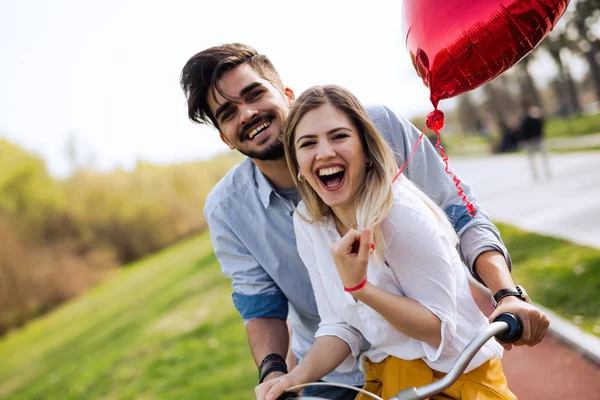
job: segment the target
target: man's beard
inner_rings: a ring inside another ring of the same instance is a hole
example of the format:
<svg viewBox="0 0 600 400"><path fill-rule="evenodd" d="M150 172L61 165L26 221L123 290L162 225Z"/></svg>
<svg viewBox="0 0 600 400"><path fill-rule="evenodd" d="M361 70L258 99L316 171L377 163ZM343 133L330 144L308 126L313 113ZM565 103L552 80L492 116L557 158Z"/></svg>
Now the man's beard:
<svg viewBox="0 0 600 400"><path fill-rule="evenodd" d="M284 148L282 141L279 139L267 147L263 149L259 150L243 150L238 148L239 152L252 159L255 159L263 161L271 161L278 160L282 159L285 155Z"/></svg>
<svg viewBox="0 0 600 400"><path fill-rule="evenodd" d="M257 151L247 150L242 150L238 148L240 152L250 158L265 161L281 160L285 155L282 139L282 132L279 132L279 136L277 140L266 148ZM240 142L244 143L248 130L257 125L263 122L267 122L272 123L276 117L275 112L271 111L258 116L257 116L247 124L240 134Z"/></svg>

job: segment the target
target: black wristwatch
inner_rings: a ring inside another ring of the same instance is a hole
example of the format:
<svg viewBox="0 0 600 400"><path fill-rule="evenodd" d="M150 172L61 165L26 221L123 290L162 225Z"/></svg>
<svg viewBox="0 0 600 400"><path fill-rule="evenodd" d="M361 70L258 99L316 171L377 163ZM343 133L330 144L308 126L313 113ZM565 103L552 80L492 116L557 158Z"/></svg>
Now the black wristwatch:
<svg viewBox="0 0 600 400"><path fill-rule="evenodd" d="M492 303L495 309L499 301L505 297L511 296L515 296L528 303L532 303L527 293L523 287L519 285L515 286L517 287L511 288L507 288L501 289L492 296Z"/></svg>

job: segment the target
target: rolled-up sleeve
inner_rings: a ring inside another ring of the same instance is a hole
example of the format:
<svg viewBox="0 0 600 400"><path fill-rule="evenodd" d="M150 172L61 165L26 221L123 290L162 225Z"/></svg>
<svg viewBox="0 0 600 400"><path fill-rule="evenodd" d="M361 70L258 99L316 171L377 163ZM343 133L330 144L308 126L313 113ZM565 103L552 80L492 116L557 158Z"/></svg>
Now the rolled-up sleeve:
<svg viewBox="0 0 600 400"><path fill-rule="evenodd" d="M404 292L405 296L418 302L439 318L441 322L441 344L435 348L421 341L427 359L433 362L439 358L443 348L454 340L458 315L456 290L457 272L452 262L451 246L440 230L431 219L408 207L397 205L391 210L392 218L388 218L383 226L384 234L388 242L385 253L385 259L397 278ZM456 254L456 261L460 263Z"/></svg>
<svg viewBox="0 0 600 400"><path fill-rule="evenodd" d="M511 261L507 250L502 241L498 230L478 203L476 198L469 185L461 180L461 185L467 198L474 206L477 211L475 218L470 216L462 200L459 196L451 175L445 171L445 164L430 141L424 138L414 152L403 173L445 211L460 239L461 243L459 250L461 257L475 278L479 279L474 270L474 262L481 253L491 250L497 250L505 256L509 268L511 268ZM386 107L370 107L370 113L376 125L394 152L398 165L402 166L417 144L421 133L410 121L396 115Z"/></svg>
<svg viewBox="0 0 600 400"><path fill-rule="evenodd" d="M475 268L475 261L479 255L487 251L497 251L504 255L509 270L512 270L512 261L510 255L501 238L498 230L492 223L487 224L477 224L464 231L460 237L460 253L464 263L466 264L474 278L478 280L480 283L485 284L477 274Z"/></svg>
<svg viewBox="0 0 600 400"><path fill-rule="evenodd" d="M254 318L279 318L285 320L288 314L288 300L268 274L255 259L239 239L224 217L221 209L217 207L209 212L205 209L205 214L209 229L214 252L224 274L232 279L232 287L234 291L232 296L234 305L246 323Z"/></svg>
<svg viewBox="0 0 600 400"><path fill-rule="evenodd" d="M323 281L316 265L315 257L313 247L308 234L305 230L308 224L300 220L296 213L294 216L294 227L296 234L297 245L299 254L304 264L308 270L316 301L319 314L321 320L317 331L314 337L329 336L335 336L347 343L350 349L351 353L335 370L339 372L348 372L353 370L356 360L359 356L363 342L363 337L359 331L342 320L334 310L327 296Z"/></svg>

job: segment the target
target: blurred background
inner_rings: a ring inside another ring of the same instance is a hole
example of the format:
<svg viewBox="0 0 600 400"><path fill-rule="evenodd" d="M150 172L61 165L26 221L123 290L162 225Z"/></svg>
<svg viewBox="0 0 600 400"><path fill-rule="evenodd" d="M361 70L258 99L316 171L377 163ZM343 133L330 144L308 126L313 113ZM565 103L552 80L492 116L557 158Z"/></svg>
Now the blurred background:
<svg viewBox="0 0 600 400"><path fill-rule="evenodd" d="M215 183L242 158L223 145L214 129L189 122L178 74L188 58L209 46L238 41L253 46L272 60L284 81L297 95L314 84L336 83L349 88L364 103L380 103L412 121L420 130L431 107L428 90L415 73L402 39L400 1L374 0L368 2L318 1L289 2L273 1L152 1L0 0L0 347L0 398L195 398L196 393L211 393L218 399L249 391L256 380L242 325L231 304L229 284L221 275L210 249L203 212L204 200ZM441 140L453 162L512 153L524 159L523 118L528 107L537 106L544 123L544 147L552 155L584 151L597 159L600 148L600 0L573 0L560 23L535 51L506 73L481 88L440 104L447 117ZM590 291L598 290L600 260L597 249L586 248L572 265L594 274ZM575 307L560 313L599 335L598 312ZM227 386L210 383L223 378L205 358L230 366ZM528 234L504 225L508 242L522 243ZM539 280L549 270L533 272L522 279ZM556 241L562 252L571 243ZM189 354L204 354L195 361L189 361ZM524 254L520 262L537 264ZM556 285L546 282L539 293ZM143 257L170 248L148 260ZM572 193L574 203L584 193ZM548 302L561 300L548 295Z"/></svg>

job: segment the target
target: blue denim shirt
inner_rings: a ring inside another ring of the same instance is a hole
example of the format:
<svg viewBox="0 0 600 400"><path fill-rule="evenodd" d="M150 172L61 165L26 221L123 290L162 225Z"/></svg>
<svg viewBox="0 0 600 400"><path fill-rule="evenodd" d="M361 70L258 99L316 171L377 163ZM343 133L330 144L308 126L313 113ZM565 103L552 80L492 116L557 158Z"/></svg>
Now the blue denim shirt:
<svg viewBox="0 0 600 400"><path fill-rule="evenodd" d="M209 227L214 251L224 273L232 279L233 301L245 322L255 318L265 317L287 319L292 329L292 350L300 360L305 356L314 340L314 334L318 328L319 318L315 300L308 274L297 252L293 223L293 205L276 191L271 184L249 158L232 170L216 185L207 198L204 211ZM460 252L463 260L471 270L476 257L484 251L495 249L502 252L510 266L510 259L498 231L478 205L469 187L463 184L467 196L477 209L477 217L471 218L458 195L451 176L445 172L443 162L428 140L423 140L404 171L405 175L446 211L460 238ZM399 165L409 156L421 133L405 119L396 117L388 108L381 106L366 107L369 114L376 126L393 150ZM362 385L365 379L356 364L354 372L343 374L334 372L324 379L354 385Z"/></svg>

